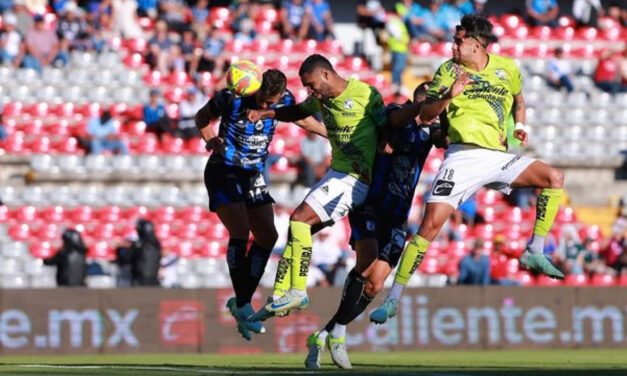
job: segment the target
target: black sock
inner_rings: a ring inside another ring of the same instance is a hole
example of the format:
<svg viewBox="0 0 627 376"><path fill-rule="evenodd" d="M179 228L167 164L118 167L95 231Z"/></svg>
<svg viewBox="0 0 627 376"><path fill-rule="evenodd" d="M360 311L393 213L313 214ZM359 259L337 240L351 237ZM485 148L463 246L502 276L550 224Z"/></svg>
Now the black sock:
<svg viewBox="0 0 627 376"><path fill-rule="evenodd" d="M375 298L368 295L364 292L363 292L361 296L349 318L349 322L351 322L355 319L362 313L364 312L367 307L372 301Z"/></svg>
<svg viewBox="0 0 627 376"><path fill-rule="evenodd" d="M246 290L248 269L246 267L246 258L247 240L237 239L230 239L228 244L227 255L227 262L232 283L235 294L237 308L241 307L250 302L250 300L246 300L247 295Z"/></svg>
<svg viewBox="0 0 627 376"><path fill-rule="evenodd" d="M246 257L247 270L246 281L246 290L245 297L249 303L256 290L263 275L272 250L261 248L257 243L253 243L250 248Z"/></svg>
<svg viewBox="0 0 627 376"><path fill-rule="evenodd" d="M353 314L358 302L361 297L365 287L366 280L367 279L354 269L348 274L342 295L340 305L334 318L338 324L347 325L354 318Z"/></svg>

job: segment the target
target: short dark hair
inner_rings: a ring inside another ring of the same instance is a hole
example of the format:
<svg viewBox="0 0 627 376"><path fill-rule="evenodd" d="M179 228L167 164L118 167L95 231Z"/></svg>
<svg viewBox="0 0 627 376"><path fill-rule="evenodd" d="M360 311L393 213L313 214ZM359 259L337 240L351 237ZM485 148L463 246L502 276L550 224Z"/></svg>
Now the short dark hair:
<svg viewBox="0 0 627 376"><path fill-rule="evenodd" d="M285 91L287 85L287 81L286 77L283 72L276 69L270 69L263 73L262 84L259 90L262 95L269 97L281 94Z"/></svg>
<svg viewBox="0 0 627 376"><path fill-rule="evenodd" d="M316 69L320 68L332 71L334 71L333 67L329 60L323 56L319 54L314 54L307 57L303 62L299 70L299 76L308 73L312 73Z"/></svg>
<svg viewBox="0 0 627 376"><path fill-rule="evenodd" d="M103 125L109 121L112 117L111 112L108 110L104 110L101 115L100 118L100 120Z"/></svg>
<svg viewBox="0 0 627 376"><path fill-rule="evenodd" d="M432 83L432 81L424 81L417 86L414 91L413 94L412 100L418 95L426 95L427 92Z"/></svg>
<svg viewBox="0 0 627 376"><path fill-rule="evenodd" d="M481 15L474 14L470 14L462 17L460 25L456 26L456 30L459 31L463 30L466 32L465 37L473 38L479 41L485 49L495 38L492 33L493 26L488 19Z"/></svg>

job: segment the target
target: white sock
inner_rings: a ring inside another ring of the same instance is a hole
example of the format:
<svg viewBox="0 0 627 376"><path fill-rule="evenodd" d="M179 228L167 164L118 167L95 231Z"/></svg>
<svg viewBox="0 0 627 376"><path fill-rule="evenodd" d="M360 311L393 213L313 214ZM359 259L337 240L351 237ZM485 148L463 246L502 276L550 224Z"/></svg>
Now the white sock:
<svg viewBox="0 0 627 376"><path fill-rule="evenodd" d="M273 294L272 299L272 300L276 302L282 295Z"/></svg>
<svg viewBox="0 0 627 376"><path fill-rule="evenodd" d="M324 329L320 331L317 337L319 339L324 342L326 339L329 333Z"/></svg>
<svg viewBox="0 0 627 376"><path fill-rule="evenodd" d="M289 293L294 296L301 297L305 296L307 295L306 290L300 290L292 288L291 287L289 291L288 289L288 293Z"/></svg>
<svg viewBox="0 0 627 376"><path fill-rule="evenodd" d="M346 325L336 324L338 323L336 323L333 328L332 333L333 338L341 338L345 336L346 332Z"/></svg>
<svg viewBox="0 0 627 376"><path fill-rule="evenodd" d="M403 285L397 282L394 282L393 284L386 300L394 299L399 300L402 294L405 287L405 285Z"/></svg>
<svg viewBox="0 0 627 376"><path fill-rule="evenodd" d="M533 234L528 246L529 250L533 253L543 253L544 249L545 237L534 234Z"/></svg>

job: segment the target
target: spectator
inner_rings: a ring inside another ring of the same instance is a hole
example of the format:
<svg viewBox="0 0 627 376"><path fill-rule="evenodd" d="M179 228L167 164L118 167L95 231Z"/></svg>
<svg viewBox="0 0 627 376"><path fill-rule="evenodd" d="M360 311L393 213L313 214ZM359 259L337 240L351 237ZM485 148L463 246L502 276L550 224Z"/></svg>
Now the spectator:
<svg viewBox="0 0 627 376"><path fill-rule="evenodd" d="M400 94L403 88L402 83L402 75L405 70L407 63L407 56L410 40L410 36L406 26L397 10L397 15L390 17L386 23L386 29L389 35L387 42L387 44L391 54L391 65L393 89L395 93Z"/></svg>
<svg viewBox="0 0 627 376"><path fill-rule="evenodd" d="M128 148L124 142L120 139L115 122L108 110L105 110L100 117L94 117L88 122L87 133L90 139L90 153L96 155L100 154L106 150L119 153L125 155L129 154Z"/></svg>
<svg viewBox="0 0 627 376"><path fill-rule="evenodd" d="M311 38L321 41L327 38L334 39L334 26L330 6L326 0L308 0L305 4L306 9L310 16L311 23L310 32Z"/></svg>
<svg viewBox="0 0 627 376"><path fill-rule="evenodd" d="M611 230L612 231L609 239L605 243L600 255L605 261L606 265L614 269L618 272L620 272L623 266L620 258L622 254L626 242L625 229L621 226L614 223Z"/></svg>
<svg viewBox="0 0 627 376"><path fill-rule="evenodd" d="M7 137L6 128L5 130L3 119L2 110L2 106L0 103L0 141L4 141Z"/></svg>
<svg viewBox="0 0 627 376"><path fill-rule="evenodd" d="M474 194L459 206L458 211L461 215L461 222L470 226L474 226L475 222L485 222L483 218L477 218L477 207L478 207L476 194Z"/></svg>
<svg viewBox="0 0 627 376"><path fill-rule="evenodd" d="M169 73L167 67L169 59L169 52L172 44L168 37L168 25L162 20L158 20L155 25L155 35L148 41L149 48L149 52L146 57L146 61L152 70L156 69L163 74Z"/></svg>
<svg viewBox="0 0 627 376"><path fill-rule="evenodd" d="M601 4L601 0L574 0L573 5L572 12L574 20L575 19L577 27L585 26L598 27L598 18L604 15L604 10Z"/></svg>
<svg viewBox="0 0 627 376"><path fill-rule="evenodd" d="M386 12L380 1L376 0L358 0L357 14L358 18L357 19L358 26L365 29L372 29L378 39L380 31L382 31L385 27Z"/></svg>
<svg viewBox="0 0 627 376"><path fill-rule="evenodd" d="M555 57L549 60L547 76L548 84L554 88L560 90L563 86L569 93L573 91L574 87L572 80L572 70L569 60L564 59L563 48L559 47L555 49Z"/></svg>
<svg viewBox="0 0 627 376"><path fill-rule="evenodd" d="M457 0L454 2L455 6L462 16L469 14L485 14L485 5L488 0Z"/></svg>
<svg viewBox="0 0 627 376"><path fill-rule="evenodd" d="M300 181L307 187L313 187L317 181L323 177L327 170L328 145L327 141L313 133L308 132L305 137L301 139L300 143L301 153L301 158L299 162L300 172Z"/></svg>
<svg viewBox="0 0 627 376"><path fill-rule="evenodd" d="M157 6L158 0L137 0L137 15L141 17L148 17L154 20L157 18L158 14Z"/></svg>
<svg viewBox="0 0 627 376"><path fill-rule="evenodd" d="M536 26L547 25L553 28L557 28L557 19L559 15L559 7L556 0L526 0L526 11L530 24Z"/></svg>
<svg viewBox="0 0 627 376"><path fill-rule="evenodd" d="M30 28L32 27L34 22L33 17L28 11L25 5L25 0L13 0L13 13L17 20L16 27L18 32L23 36L25 36Z"/></svg>
<svg viewBox="0 0 627 376"><path fill-rule="evenodd" d="M239 27L239 31L234 34L234 39L243 43L243 45L248 46L252 45L256 35L256 32L254 28L254 22L250 19L246 19L241 22Z"/></svg>
<svg viewBox="0 0 627 376"><path fill-rule="evenodd" d="M189 10L184 0L158 0L158 6L160 13L160 18L166 22L169 29L181 32L188 28Z"/></svg>
<svg viewBox="0 0 627 376"><path fill-rule="evenodd" d="M180 43L180 48L185 64L185 71L189 72L194 75L198 66L198 61L201 54L196 34L193 30L187 30L183 32L182 39ZM192 66L196 70L192 71Z"/></svg>
<svg viewBox="0 0 627 376"><path fill-rule="evenodd" d="M196 33L201 40L204 40L206 37L208 29L209 9L209 0L198 0L195 5L191 8L192 30Z"/></svg>
<svg viewBox="0 0 627 376"><path fill-rule="evenodd" d="M80 233L72 229L66 229L62 235L63 247L52 257L44 260L44 265L57 266L56 277L57 286L67 286L71 287L82 286L87 286L85 281L87 274L87 264L86 259L87 249L81 237Z"/></svg>
<svg viewBox="0 0 627 376"><path fill-rule="evenodd" d="M88 25L85 19L83 10L78 7L76 3L72 1L73 2L66 2L59 18L57 25L57 36L61 39L61 43L65 45L65 49L71 49L86 50L90 47L88 31Z"/></svg>
<svg viewBox="0 0 627 376"><path fill-rule="evenodd" d="M343 259L343 252L336 238L332 236L332 229L327 227L318 232L313 239L313 246L318 251L313 254L311 262L313 266L320 270L325 276L330 285L334 285L334 282L337 280L336 275L342 274L342 269L347 268Z"/></svg>
<svg viewBox="0 0 627 376"><path fill-rule="evenodd" d="M282 30L282 37L285 38L297 40L301 40L306 37L309 29L310 20L310 16L306 11L305 5L303 4L303 0L284 0L280 10Z"/></svg>
<svg viewBox="0 0 627 376"><path fill-rule="evenodd" d="M246 20L253 20L255 11L254 6L250 0L233 0L230 6L230 10L232 22L231 21L230 27L233 31L235 33L239 32L241 27L242 22Z"/></svg>
<svg viewBox="0 0 627 376"><path fill-rule="evenodd" d="M483 253L484 244L482 240L477 239L470 253L462 258L459 264L459 273L458 284L463 285L488 285L490 282L490 259L485 255Z"/></svg>
<svg viewBox="0 0 627 376"><path fill-rule="evenodd" d="M602 53L596 68L594 75L594 80L597 87L606 92L613 94L625 92L627 91L627 85L621 82L621 67L623 58L621 56L621 51L614 49L608 49Z"/></svg>
<svg viewBox="0 0 627 376"><path fill-rule="evenodd" d="M133 286L159 286L158 274L160 265L161 255L161 246L159 241L156 237L154 231L154 225L150 221L143 219L139 219L137 223L136 229L138 236L138 240L133 243L132 252L132 282Z"/></svg>
<svg viewBox="0 0 627 376"><path fill-rule="evenodd" d="M196 86L190 86L187 90L187 95L184 100L180 104L180 118L178 121L178 136L187 140L198 136L199 134L194 121L194 117L198 110L204 106L208 99L203 94Z"/></svg>
<svg viewBox="0 0 627 376"><path fill-rule="evenodd" d="M504 286L517 286L520 284L509 275L508 268L509 259L505 252L505 237L501 234L497 234L493 240L493 250L490 259L490 275L492 284Z"/></svg>
<svg viewBox="0 0 627 376"><path fill-rule="evenodd" d="M3 14L8 11L12 10L13 6L13 0L0 0L0 14Z"/></svg>
<svg viewBox="0 0 627 376"><path fill-rule="evenodd" d="M224 48L225 44L224 40L220 38L216 28L211 28L208 36L205 40L202 53L199 60L197 70L199 72L207 71L212 72L222 71L224 67L224 58L222 52ZM194 69L190 67L190 71L194 71Z"/></svg>
<svg viewBox="0 0 627 376"><path fill-rule="evenodd" d="M424 16L424 26L430 38L441 41L447 41L452 39L455 30L455 26L459 23L459 19L461 18L461 14L458 10L442 0L431 0L429 11Z"/></svg>
<svg viewBox="0 0 627 376"><path fill-rule="evenodd" d="M616 26L623 27L627 27L627 8L622 7L619 1L614 1L609 5L607 14L609 18L611 18Z"/></svg>
<svg viewBox="0 0 627 376"><path fill-rule="evenodd" d="M566 274L574 274L578 275L584 273L583 264L583 258L585 255L584 248L581 242L580 238L574 225L565 225L562 229L557 251L555 253L555 263L562 263L562 270L565 270Z"/></svg>
<svg viewBox="0 0 627 376"><path fill-rule="evenodd" d="M405 0L401 3L397 3L395 7L398 14L402 16L405 23L412 38L421 38L427 34L424 25L424 18L428 11L420 5L412 0Z"/></svg>
<svg viewBox="0 0 627 376"><path fill-rule="evenodd" d="M169 250L165 250L164 255L160 260L159 279L161 286L167 288L177 288L181 287L181 286L178 280L177 265L179 260L179 256L176 253Z"/></svg>
<svg viewBox="0 0 627 376"><path fill-rule="evenodd" d="M507 198L508 203L513 206L519 207L523 211L528 211L531 207L535 207L536 197L537 196L534 188L514 188L510 194ZM510 147L512 146L510 143Z"/></svg>
<svg viewBox="0 0 627 376"><path fill-rule="evenodd" d="M137 12L138 3L134 0L111 0L111 21L114 33L126 39L140 38L143 37L143 33L138 21Z"/></svg>
<svg viewBox="0 0 627 376"><path fill-rule="evenodd" d="M25 42L27 55L24 57L22 62L25 68L33 69L41 73L43 67L53 64L67 65L69 58L67 52L61 50L59 41L55 32L46 29L43 17L37 13L33 18L34 23L32 28L27 32Z"/></svg>
<svg viewBox="0 0 627 376"><path fill-rule="evenodd" d="M117 273L116 282L116 287L130 287L132 284L132 259L133 243L138 240L135 230L132 234L127 234L120 245L116 249L116 256L115 263L118 269Z"/></svg>
<svg viewBox="0 0 627 376"><path fill-rule="evenodd" d="M5 63L7 62L11 64L15 67L19 67L25 52L25 48L21 34L16 30L17 20L16 16L10 12L4 15L4 26L1 34L0 35L0 63Z"/></svg>
<svg viewBox="0 0 627 376"><path fill-rule="evenodd" d="M160 91L156 89L152 89L150 92L150 96L149 103L144 106L143 111L143 119L146 124L147 131L154 133L158 136L159 140L161 140L163 133L168 133L172 134L176 131L171 126L172 121L167 115L165 107L161 101L161 95Z"/></svg>

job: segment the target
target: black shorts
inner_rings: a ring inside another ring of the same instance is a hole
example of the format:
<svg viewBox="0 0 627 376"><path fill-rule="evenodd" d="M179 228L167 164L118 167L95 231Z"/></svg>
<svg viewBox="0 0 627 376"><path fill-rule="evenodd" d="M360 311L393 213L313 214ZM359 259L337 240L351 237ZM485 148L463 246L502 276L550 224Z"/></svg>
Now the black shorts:
<svg viewBox="0 0 627 376"><path fill-rule="evenodd" d="M378 259L387 262L393 269L397 265L405 245L406 233L403 228L403 224L379 212L373 206L366 204L360 206L353 211L349 213L349 219L351 231L350 243L354 250L356 242L368 238L373 238L378 240Z"/></svg>
<svg viewBox="0 0 627 376"><path fill-rule="evenodd" d="M262 173L258 171L246 170L239 168L216 163L207 163L204 174L204 181L209 197L209 209L214 212L221 206L239 202L244 202L247 208L251 208L273 203L275 202L270 195Z"/></svg>

